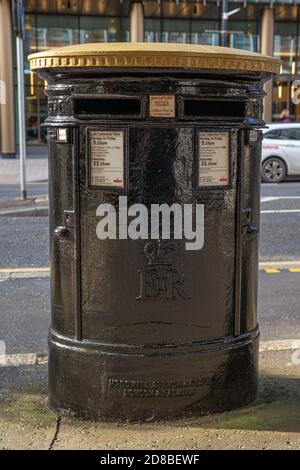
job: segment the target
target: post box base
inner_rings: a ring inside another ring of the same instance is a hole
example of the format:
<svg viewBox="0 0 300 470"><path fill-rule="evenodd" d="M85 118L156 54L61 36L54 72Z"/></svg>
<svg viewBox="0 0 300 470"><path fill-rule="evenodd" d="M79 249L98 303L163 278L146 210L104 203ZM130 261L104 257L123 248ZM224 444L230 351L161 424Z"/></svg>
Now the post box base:
<svg viewBox="0 0 300 470"><path fill-rule="evenodd" d="M222 340L174 347L144 347L140 349L134 347L121 345L115 346L83 341L75 341L50 332L49 370L49 403L51 408L61 413L85 419L128 420L138 421L143 420L173 419L229 410L249 404L256 399L258 378L258 341L259 333L258 328L247 334L237 337L226 338Z"/></svg>

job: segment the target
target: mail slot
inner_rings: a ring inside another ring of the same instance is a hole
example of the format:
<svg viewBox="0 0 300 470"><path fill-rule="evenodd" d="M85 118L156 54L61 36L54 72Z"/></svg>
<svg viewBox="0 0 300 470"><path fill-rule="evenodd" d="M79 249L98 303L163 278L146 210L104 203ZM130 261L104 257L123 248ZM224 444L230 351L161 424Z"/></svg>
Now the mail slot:
<svg viewBox="0 0 300 470"><path fill-rule="evenodd" d="M189 416L232 409L249 403L256 399L258 358L257 288L261 147L263 84L278 71L278 62L271 58L240 50L186 45L118 43L112 44L84 44L30 55L31 68L47 81L50 209L51 259L51 325L49 337L49 403L58 412L86 418L149 420L172 417Z"/></svg>
<svg viewBox="0 0 300 470"><path fill-rule="evenodd" d="M141 112L141 100L133 98L108 97L104 98L95 97L93 98L79 98L74 100L75 106L75 115L82 118L85 116L89 119L93 116L121 116L123 115L128 117L134 115L139 116Z"/></svg>
<svg viewBox="0 0 300 470"><path fill-rule="evenodd" d="M186 99L184 102L184 112L186 116L193 116L197 118L203 117L210 118L214 117L215 118L223 119L227 117L233 118L237 118L242 119L245 115L245 101L233 100L221 100L216 101L212 100Z"/></svg>

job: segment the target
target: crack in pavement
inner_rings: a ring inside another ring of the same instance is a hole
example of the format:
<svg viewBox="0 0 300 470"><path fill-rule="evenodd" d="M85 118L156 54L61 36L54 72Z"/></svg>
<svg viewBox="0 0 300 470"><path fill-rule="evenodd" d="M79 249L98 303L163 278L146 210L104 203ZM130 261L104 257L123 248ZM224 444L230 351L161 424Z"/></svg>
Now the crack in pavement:
<svg viewBox="0 0 300 470"><path fill-rule="evenodd" d="M54 435L52 441L50 443L48 450L49 451L53 450L53 448L58 439L58 434L59 436L61 421L61 415L57 415L56 420L56 427Z"/></svg>

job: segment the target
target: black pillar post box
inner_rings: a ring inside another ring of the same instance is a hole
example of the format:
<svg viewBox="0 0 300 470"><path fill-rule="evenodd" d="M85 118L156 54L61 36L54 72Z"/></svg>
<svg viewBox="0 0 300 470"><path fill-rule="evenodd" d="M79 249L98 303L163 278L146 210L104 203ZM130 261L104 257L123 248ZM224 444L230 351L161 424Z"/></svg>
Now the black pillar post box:
<svg viewBox="0 0 300 470"><path fill-rule="evenodd" d="M30 55L31 70L38 72L47 83L49 114L47 119L49 155L52 320L49 338L49 383L50 405L61 412L87 418L142 419L173 417L225 410L247 404L255 399L257 390L258 344L259 331L256 317L260 192L261 142L263 83L279 70L278 62L271 58L239 50L204 46L120 43L116 44L85 44Z"/></svg>

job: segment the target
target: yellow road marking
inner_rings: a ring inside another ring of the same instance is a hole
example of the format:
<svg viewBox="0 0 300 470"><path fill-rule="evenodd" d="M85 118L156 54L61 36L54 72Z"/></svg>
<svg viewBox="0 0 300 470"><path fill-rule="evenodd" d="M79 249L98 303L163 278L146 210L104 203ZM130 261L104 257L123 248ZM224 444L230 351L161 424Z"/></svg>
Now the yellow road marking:
<svg viewBox="0 0 300 470"><path fill-rule="evenodd" d="M300 268L289 268L289 271L293 273L300 273Z"/></svg>
<svg viewBox="0 0 300 470"><path fill-rule="evenodd" d="M271 274L280 273L280 270L272 268L268 268L263 270L266 271L264 272Z"/></svg>

